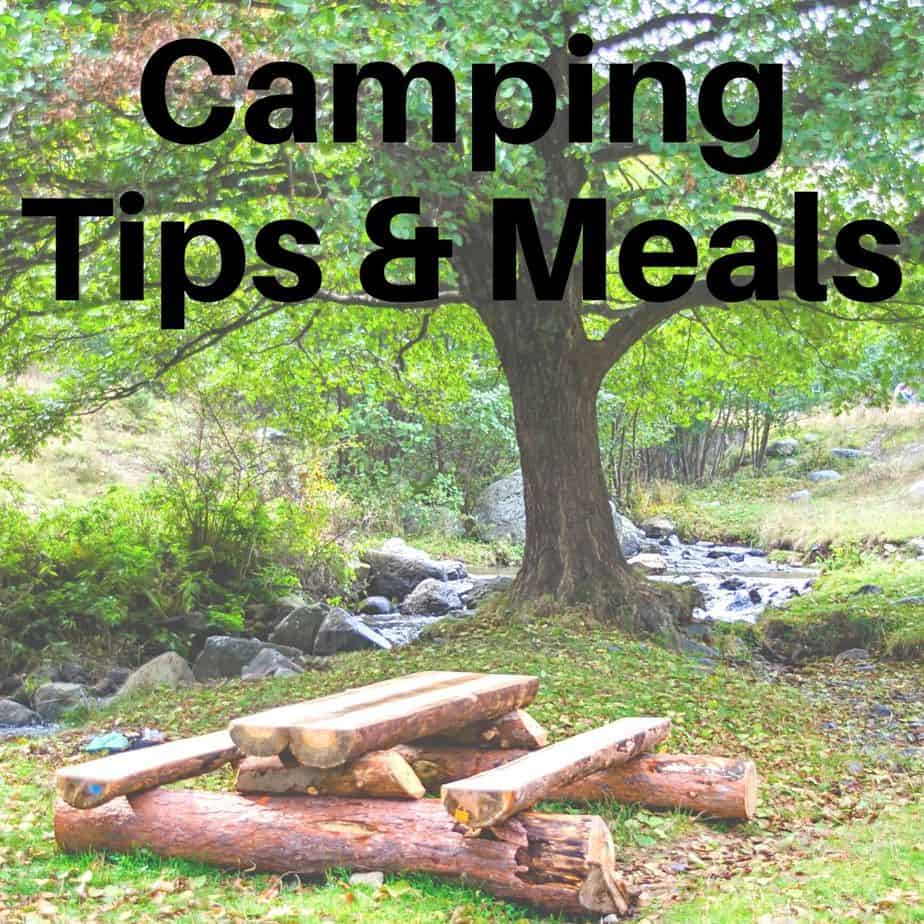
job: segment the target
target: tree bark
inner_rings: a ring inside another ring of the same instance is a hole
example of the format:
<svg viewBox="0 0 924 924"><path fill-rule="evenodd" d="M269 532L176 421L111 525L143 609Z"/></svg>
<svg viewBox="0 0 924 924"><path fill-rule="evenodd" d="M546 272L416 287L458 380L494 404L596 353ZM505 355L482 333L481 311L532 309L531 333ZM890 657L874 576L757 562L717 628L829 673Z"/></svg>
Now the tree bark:
<svg viewBox="0 0 924 924"><path fill-rule="evenodd" d="M297 794L316 796L361 796L381 798L419 799L425 795L425 789L407 760L395 749L367 753L353 762L342 767L324 770L302 766L287 766L277 757L245 759L238 768L235 785L238 792L249 793Z"/></svg>
<svg viewBox="0 0 924 924"><path fill-rule="evenodd" d="M408 801L294 796L250 797L232 793L158 789L86 811L75 810L59 800L55 814L55 834L59 848L69 853L100 849L123 852L145 848L163 856L184 858L231 868L321 877L331 868L342 867L398 873L412 871L463 879L496 896L565 915L596 916L627 911L631 902L627 887L615 874L613 845L607 827L599 816L526 813L481 839L462 836L437 800Z"/></svg>
<svg viewBox="0 0 924 924"><path fill-rule="evenodd" d="M534 750L544 747L548 741L548 732L524 710L518 709L492 720L475 723L460 729L444 737L438 736L413 742L415 744L465 745L506 749L520 748L528 750Z"/></svg>

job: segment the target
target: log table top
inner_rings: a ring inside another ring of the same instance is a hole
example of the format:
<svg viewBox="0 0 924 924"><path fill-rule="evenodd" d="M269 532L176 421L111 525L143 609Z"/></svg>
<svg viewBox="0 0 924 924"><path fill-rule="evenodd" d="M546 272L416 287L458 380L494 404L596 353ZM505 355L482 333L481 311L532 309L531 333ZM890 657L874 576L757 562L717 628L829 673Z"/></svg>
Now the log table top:
<svg viewBox="0 0 924 924"><path fill-rule="evenodd" d="M533 676L440 671L417 673L233 720L229 728L231 738L246 755L266 757L286 753L308 767L328 768L337 766L371 751L383 749L426 736L446 734L477 722L493 719L529 704L535 698L539 680Z"/></svg>

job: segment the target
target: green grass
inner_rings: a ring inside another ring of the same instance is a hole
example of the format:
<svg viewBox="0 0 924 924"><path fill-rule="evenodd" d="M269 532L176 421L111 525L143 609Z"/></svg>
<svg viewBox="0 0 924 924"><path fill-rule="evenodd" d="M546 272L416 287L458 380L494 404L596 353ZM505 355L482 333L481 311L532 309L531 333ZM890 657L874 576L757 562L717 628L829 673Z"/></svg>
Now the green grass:
<svg viewBox="0 0 924 924"><path fill-rule="evenodd" d="M775 648L802 658L829 656L850 648L868 648L896 658L924 658L924 603L898 603L903 598L924 596L924 561L862 557L856 563L823 572L811 594L790 601L785 609L768 611L757 625L756 632ZM858 592L868 585L880 587L883 593L869 594Z"/></svg>
<svg viewBox="0 0 924 924"><path fill-rule="evenodd" d="M733 880L711 888L705 896L677 905L662 919L668 924L687 924L703 920L719 924L773 924L784 921L847 922L924 922L924 845L920 805L889 809L874 822L847 825L825 845L824 855L809 856L781 874L766 870L765 875Z"/></svg>
<svg viewBox="0 0 924 924"><path fill-rule="evenodd" d="M37 921L53 907L65 921L357 920L459 924L552 919L491 898L482 892L422 876L391 876L379 893L346 886L341 872L322 885L284 883L277 877L219 872L193 863L161 860L151 855L66 857L56 852L51 831L53 768L79 756L78 748L85 735L104 728L154 725L177 735L221 728L230 717L424 668L529 672L541 677L540 695L531 711L557 739L630 714L665 714L674 720L670 750L749 756L756 760L762 779L761 806L754 822L739 826L701 821L681 812L655 813L613 803L595 806L611 826L621 866L631 878L647 862L663 863L701 849L723 854L723 867L746 875L754 852L776 843L783 857L797 833L874 815L886 805L920 797L920 787L908 773L871 771L861 786L844 789L848 762L856 756L849 738L822 729L825 720L847 730L854 709L819 695L810 704L803 690L723 666L707 674L696 664L655 646L629 640L613 631L549 622L509 625L483 618L448 625L442 636L403 650L337 656L330 670L257 684L232 682L162 694L82 718L80 729L53 740L0 745L0 921ZM226 789L232 781L226 770L198 780L192 785ZM688 880L670 876L686 893L699 889L699 869ZM644 911L650 917L669 905L659 898Z"/></svg>

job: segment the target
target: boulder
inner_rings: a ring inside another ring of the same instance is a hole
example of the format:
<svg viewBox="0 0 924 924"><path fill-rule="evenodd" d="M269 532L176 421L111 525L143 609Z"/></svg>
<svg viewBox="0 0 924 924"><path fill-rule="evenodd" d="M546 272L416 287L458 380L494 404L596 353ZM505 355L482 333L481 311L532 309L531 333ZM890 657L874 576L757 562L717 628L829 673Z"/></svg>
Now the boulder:
<svg viewBox="0 0 924 924"><path fill-rule="evenodd" d="M243 668L253 660L263 648L272 648L291 658L297 658L303 653L298 649L288 646L264 642L254 638L249 639L226 636L211 636L206 640L206 644L193 665L193 673L197 681L240 677Z"/></svg>
<svg viewBox="0 0 924 924"><path fill-rule="evenodd" d="M329 607L322 603L309 606L302 602L299 606L291 610L277 625L273 632L269 636L269 641L274 644L292 647L304 652L311 652L319 629L329 611Z"/></svg>
<svg viewBox="0 0 924 924"><path fill-rule="evenodd" d="M46 721L55 721L66 711L79 707L86 707L92 705L94 701L84 684L54 682L44 684L36 690L33 699L33 705L36 712Z"/></svg>
<svg viewBox="0 0 924 924"><path fill-rule="evenodd" d="M628 560L628 564L632 566L637 566L653 574L662 574L666 572L668 568L668 564L667 560L663 555L648 553L641 553Z"/></svg>
<svg viewBox="0 0 924 924"><path fill-rule="evenodd" d="M378 550L367 550L362 558L371 568L367 591L370 596L382 596L395 600L402 600L424 580L430 578L441 581L458 580L467 576L464 566L458 561L435 561L424 552L409 546L400 539L394 538L389 540Z"/></svg>
<svg viewBox="0 0 924 924"><path fill-rule="evenodd" d="M841 477L840 473L834 470L819 470L811 472L807 475L808 479L814 483L839 480Z"/></svg>
<svg viewBox="0 0 924 924"><path fill-rule="evenodd" d="M291 613L308 605L308 601L303 598L299 593L289 593L273 601L271 608L271 616L273 629L277 626Z"/></svg>
<svg viewBox="0 0 924 924"><path fill-rule="evenodd" d="M463 581L455 582L444 582L432 579L425 579L403 601L400 608L401 613L405 615L438 616L454 611L463 609L462 592L472 589L472 583Z"/></svg>
<svg viewBox="0 0 924 924"><path fill-rule="evenodd" d="M251 662L243 667L241 675L243 680L253 680L284 676L290 676L304 672L303 668L277 650L270 648L263 648Z"/></svg>
<svg viewBox="0 0 924 924"><path fill-rule="evenodd" d="M464 607L475 610L489 595L509 589L513 582L512 578L505 576L499 576L494 578L477 579L472 582L472 586L468 591L464 591L460 594Z"/></svg>
<svg viewBox="0 0 924 924"><path fill-rule="evenodd" d="M55 669L52 678L53 682L67 683L89 685L92 679L89 671L77 662L66 662L58 665Z"/></svg>
<svg viewBox="0 0 924 924"><path fill-rule="evenodd" d="M506 539L518 542L525 541L526 520L523 493L523 479L521 471L517 470L509 475L494 482L485 489L477 500L473 513L478 532L486 539Z"/></svg>
<svg viewBox="0 0 924 924"><path fill-rule="evenodd" d="M911 485L906 492L908 496L915 500L920 500L924 501L924 478Z"/></svg>
<svg viewBox="0 0 924 924"><path fill-rule="evenodd" d="M851 448L841 447L835 447L830 450L830 455L836 458L847 459L853 460L869 456L871 453Z"/></svg>
<svg viewBox="0 0 924 924"><path fill-rule="evenodd" d="M668 538L671 534L676 533L676 526L669 518L661 516L657 516L649 518L642 522L641 527L646 537L656 539L661 539Z"/></svg>
<svg viewBox="0 0 924 924"><path fill-rule="evenodd" d="M118 691L117 696L122 697L141 691L147 691L162 687L175 689L190 686L195 682L195 677L187 661L175 652L168 651L147 662L129 675L125 682Z"/></svg>
<svg viewBox="0 0 924 924"><path fill-rule="evenodd" d="M92 689L94 695L100 697L106 697L114 694L121 688L132 673L128 668L116 667L110 670Z"/></svg>
<svg viewBox="0 0 924 924"><path fill-rule="evenodd" d="M360 617L340 608L331 608L317 634L314 647L314 655L319 656L331 655L338 652L368 649L391 649L391 643L380 633L365 623Z"/></svg>
<svg viewBox="0 0 924 924"><path fill-rule="evenodd" d="M802 502L810 500L812 496L811 492L805 488L794 492L788 496L788 500L791 502Z"/></svg>
<svg viewBox="0 0 924 924"><path fill-rule="evenodd" d="M388 615L394 611L394 607L391 602L387 597L379 596L371 596L365 598L360 604L358 608L358 613L369 615Z"/></svg>
<svg viewBox="0 0 924 924"><path fill-rule="evenodd" d="M782 438L771 441L768 445L766 451L768 456L775 458L781 458L790 457L796 454L800 445L797 440L793 438Z"/></svg>
<svg viewBox="0 0 924 924"><path fill-rule="evenodd" d="M613 501L610 501L610 505L617 538L623 557L627 559L639 554L642 550L641 544L645 536L644 532L638 527L626 516L618 511Z"/></svg>
<svg viewBox="0 0 924 924"><path fill-rule="evenodd" d="M17 702L7 699L0 699L0 726L19 727L42 724L43 720L39 714Z"/></svg>

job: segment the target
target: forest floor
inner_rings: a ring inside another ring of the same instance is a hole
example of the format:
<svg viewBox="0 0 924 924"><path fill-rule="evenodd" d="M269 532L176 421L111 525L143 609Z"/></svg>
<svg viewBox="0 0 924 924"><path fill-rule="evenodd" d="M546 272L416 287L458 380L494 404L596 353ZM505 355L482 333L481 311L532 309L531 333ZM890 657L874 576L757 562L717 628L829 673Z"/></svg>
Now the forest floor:
<svg viewBox="0 0 924 924"><path fill-rule="evenodd" d="M593 806L611 825L622 873L641 894L637 921L664 922L912 921L924 921L924 850L919 810L924 791L924 676L918 663L818 661L799 670L723 662L712 668L613 632L558 621L511 625L485 616L445 624L415 645L391 651L337 656L330 669L252 685L237 681L159 694L158 698L120 704L118 710L75 717L76 725L54 738L0 744L0 920L13 922L64 921L366 921L462 924L557 920L491 898L478 890L417 875L389 876L380 890L349 885L347 871L334 871L321 886L273 876L221 872L195 863L162 860L152 855L68 857L56 853L52 831L54 768L77 758L89 734L115 727L126 729L155 726L177 736L222 728L232 716L414 671L434 668L535 673L541 679L539 697L531 710L556 739L626 715L664 714L673 720L669 750L752 757L762 778L757 819L742 825L706 822L681 812L658 813L611 803ZM192 784L212 788L229 788L232 777L226 769Z"/></svg>

